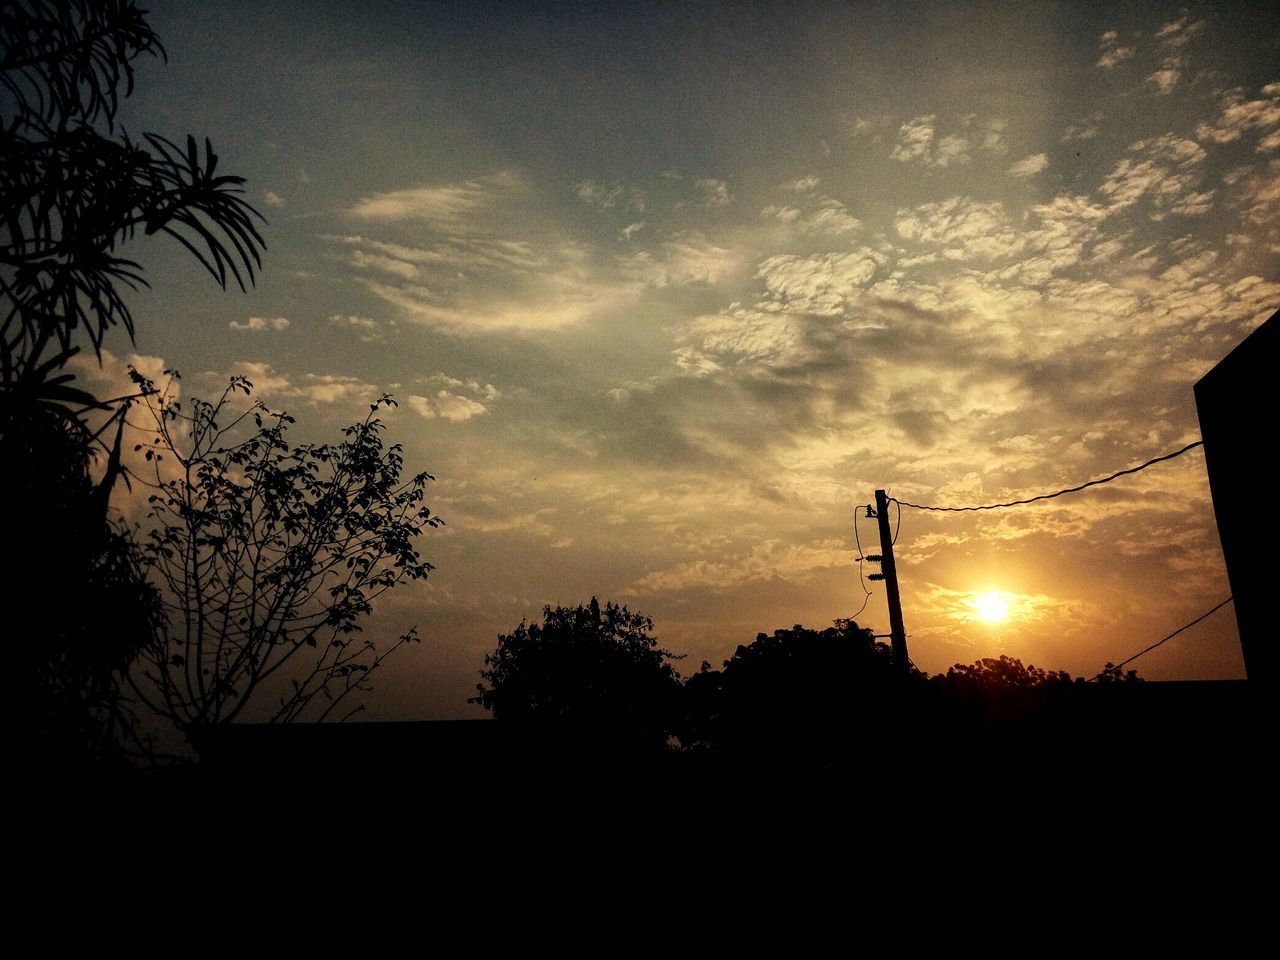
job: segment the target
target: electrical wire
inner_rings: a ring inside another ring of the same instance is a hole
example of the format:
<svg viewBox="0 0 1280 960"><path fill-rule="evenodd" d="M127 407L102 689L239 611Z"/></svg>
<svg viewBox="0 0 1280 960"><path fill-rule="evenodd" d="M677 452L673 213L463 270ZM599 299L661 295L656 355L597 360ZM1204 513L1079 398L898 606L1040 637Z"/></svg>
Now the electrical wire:
<svg viewBox="0 0 1280 960"><path fill-rule="evenodd" d="M860 608L849 619L854 620L864 611L873 592L867 588L862 568L864 557L860 542L860 538L858 530L858 508L854 507L854 521L855 539L858 550L857 564L858 564L859 583L864 592L864 600Z"/></svg>
<svg viewBox="0 0 1280 960"><path fill-rule="evenodd" d="M1173 459L1203 444L1203 440L1197 440L1174 452L1154 458L1140 465L1117 472L1105 477L1089 481L1079 485L1052 493L1015 501L977 506L953 507L929 506L892 499L898 506L936 512L959 512L991 510L1033 503L1039 501L1047 500L1083 490L1089 487L1110 482L1120 477L1138 472L1158 463Z"/></svg>
<svg viewBox="0 0 1280 960"><path fill-rule="evenodd" d="M1110 475L1051 493L1020 500L978 506L950 507L923 505L891 498L887 501L896 504L898 509L894 533L891 543L896 544L901 522L902 507L938 512L966 512L999 509L1048 500L1110 482L1124 476L1139 472L1158 463L1174 459L1203 444L1203 440L1197 440L1175 451L1149 460L1137 466L1118 471ZM1111 667L1111 671L1117 671L1206 619L1232 601L1233 597L1228 597L1203 614L1126 659ZM862 561L860 540L858 540L860 578ZM1091 683L1106 675L1106 671L1090 678ZM857 512L855 508L854 527L857 540ZM863 584L868 600L871 594Z"/></svg>
<svg viewBox="0 0 1280 960"><path fill-rule="evenodd" d="M1135 654L1113 666L1111 671L1118 671L1128 664L1158 647L1179 634L1204 620L1232 601L1233 597L1229 596L1210 610ZM1090 678L1090 682L1096 681L1105 675L1106 671Z"/></svg>

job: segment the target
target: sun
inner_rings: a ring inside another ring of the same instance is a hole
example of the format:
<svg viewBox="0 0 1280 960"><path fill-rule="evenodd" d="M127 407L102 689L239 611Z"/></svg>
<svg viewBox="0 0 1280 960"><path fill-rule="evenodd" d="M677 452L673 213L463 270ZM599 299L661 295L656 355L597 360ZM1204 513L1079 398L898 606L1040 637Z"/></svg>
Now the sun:
<svg viewBox="0 0 1280 960"><path fill-rule="evenodd" d="M1009 611L1007 603L996 593L984 593L976 596L972 603L980 618L989 622L997 622L1007 619Z"/></svg>

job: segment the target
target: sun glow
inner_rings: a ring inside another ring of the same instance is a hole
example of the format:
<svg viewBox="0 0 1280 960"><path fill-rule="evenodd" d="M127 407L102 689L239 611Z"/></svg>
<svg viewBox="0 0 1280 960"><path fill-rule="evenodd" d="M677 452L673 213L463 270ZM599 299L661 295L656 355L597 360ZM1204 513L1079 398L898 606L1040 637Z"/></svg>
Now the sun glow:
<svg viewBox="0 0 1280 960"><path fill-rule="evenodd" d="M986 593L976 595L971 602L979 617L988 622L996 622L1006 620L1009 614L1009 606L999 593Z"/></svg>

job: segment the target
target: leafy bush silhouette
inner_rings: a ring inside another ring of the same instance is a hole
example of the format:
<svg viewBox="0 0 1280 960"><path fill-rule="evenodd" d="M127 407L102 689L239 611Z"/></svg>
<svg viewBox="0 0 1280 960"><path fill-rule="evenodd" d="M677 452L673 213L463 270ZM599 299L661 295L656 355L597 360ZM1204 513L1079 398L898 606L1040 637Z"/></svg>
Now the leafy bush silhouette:
<svg viewBox="0 0 1280 960"><path fill-rule="evenodd" d="M951 696L961 699L992 699L1037 689L1057 687L1074 682L1070 674L1064 671L1047 671L1031 665L1025 665L1018 659L1003 654L998 658L982 658L970 665L956 664L949 668L947 674L936 678L938 683L946 688Z"/></svg>
<svg viewBox="0 0 1280 960"><path fill-rule="evenodd" d="M820 631L798 625L769 634L760 633L750 645L740 645L721 671L713 671L707 663L686 682L681 741L689 748L741 754L785 756L826 764L847 753L859 724L887 721L886 711L918 684L914 674L904 678L893 670L889 648L852 620L843 619Z"/></svg>
<svg viewBox="0 0 1280 960"><path fill-rule="evenodd" d="M10 761L29 768L72 768L124 762L123 744L131 739L135 718L121 698L122 676L143 642L161 622L158 598L143 579L143 559L125 528L105 518L100 487L89 476L87 427L51 409L29 408L16 417L0 407L0 447L4 458L0 476L0 502L5 503L7 544L0 554L0 581L11 638L12 668L8 681L0 687L0 715L6 729L25 731Z"/></svg>
<svg viewBox="0 0 1280 960"><path fill-rule="evenodd" d="M542 624L522 622L509 634L499 635L497 650L487 655L473 702L482 705L501 721L552 721L609 732L619 746L663 747L674 729L681 680L670 662L678 657L657 645L651 619L608 601L602 609L594 596L588 605L573 608L545 606Z"/></svg>
<svg viewBox="0 0 1280 960"><path fill-rule="evenodd" d="M995 658L985 658L968 665L955 664L944 674L931 678L930 685L938 695L952 734L998 734L1002 742L1027 744L1036 740L1064 743L1083 736L1088 723L1096 724L1100 715L1098 701L1086 699L1098 686L1081 677L1073 678L1068 672L1045 670L1006 655ZM1110 663L1097 678L1104 687L1129 686L1142 683L1134 669L1125 674Z"/></svg>

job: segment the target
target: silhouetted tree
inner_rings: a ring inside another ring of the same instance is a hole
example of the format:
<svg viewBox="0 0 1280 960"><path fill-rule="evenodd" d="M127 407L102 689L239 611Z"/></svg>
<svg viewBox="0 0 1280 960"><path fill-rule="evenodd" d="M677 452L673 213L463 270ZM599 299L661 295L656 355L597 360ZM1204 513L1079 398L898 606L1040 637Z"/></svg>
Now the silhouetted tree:
<svg viewBox="0 0 1280 960"><path fill-rule="evenodd" d="M930 686L939 696L953 735L984 736L992 744L991 735L1004 744L1025 744L1037 740L1060 739L1082 732L1077 725L1096 715L1085 698L1088 685L1084 678L1073 678L1068 672L1045 670L1006 655L995 658L982 658L971 664L954 664L946 673L930 678ZM1131 682L1138 682L1135 672L1131 671Z"/></svg>
<svg viewBox="0 0 1280 960"><path fill-rule="evenodd" d="M1136 668L1125 671L1120 667L1108 661L1101 672L1095 678L1097 682L1105 684L1136 684L1145 682L1138 674Z"/></svg>
<svg viewBox="0 0 1280 960"><path fill-rule="evenodd" d="M900 677L892 668L889 648L851 620L836 620L832 626L819 631L799 625L769 634L760 633L750 645L741 645L718 672L706 665L686 682L684 722L680 735L685 746L778 758L784 755L799 763L836 762L854 749L864 749L865 724L887 722L887 710L896 709L908 689L917 686L918 676Z"/></svg>
<svg viewBox="0 0 1280 960"><path fill-rule="evenodd" d="M651 633L654 625L649 618L608 601L602 609L594 596L587 607L544 606L543 624L522 622L512 633L499 636L496 652L487 655L474 701L492 712L496 720L560 721L607 731L622 745L624 740L652 747L664 746L674 727L681 681L670 661L678 657L659 646Z"/></svg>
<svg viewBox="0 0 1280 960"><path fill-rule="evenodd" d="M238 196L241 177L214 176L216 157L207 139L202 153L188 136L185 149L152 133L139 142L114 128L119 100L132 90L134 61L143 54L164 55L161 45L135 3L124 0L17 0L0 5L0 362L0 508L8 541L0 565L0 605L9 617L29 620L16 666L1 695L6 729L25 729L26 763L76 764L109 758L122 715L118 701L120 672L156 620L155 598L138 574L138 554L125 529L109 518L107 504L120 468L121 408L97 431L86 426L86 414L113 408L74 385L65 365L80 350L74 340L86 336L97 352L109 327L121 325L133 336L132 317L121 290L145 284L140 265L119 255L117 249L137 231L169 234L189 249L225 288L228 278L251 281L263 242L252 222L259 215ZM105 474L96 485L89 480L94 450L106 454Z"/></svg>
<svg viewBox="0 0 1280 960"><path fill-rule="evenodd" d="M12 418L0 411L0 432L5 457L0 466L0 498L6 517L6 543L0 551L0 589L9 642L9 673L0 688L0 720L15 746L8 759L11 766L76 768L122 761L121 747L130 737L134 717L120 700L120 680L141 644L162 622L157 597L144 580L141 557L126 528L106 521L101 504L101 484L95 485L88 471L88 430L78 419L41 406Z"/></svg>
<svg viewBox="0 0 1280 960"><path fill-rule="evenodd" d="M261 216L239 196L243 177L214 175L218 160L206 138L202 151L190 135L184 148L154 133L138 141L114 127L120 99L133 91L133 61L143 54L164 56L161 44L133 0L20 0L0 7L0 80L6 93L4 122L0 130L0 291L5 305L0 323L0 366L6 390L82 406L92 400L56 373L77 350L72 341L78 332L87 335L96 352L109 328L120 323L132 337L132 315L120 289L146 285L140 264L118 255L117 248L140 228L146 234L167 233L190 251L224 288L231 277L242 287L252 279L264 243L253 222Z"/></svg>
<svg viewBox="0 0 1280 960"><path fill-rule="evenodd" d="M963 698L978 697L989 699L1041 688L1073 683L1071 675L1065 671L1046 671L1031 665L1025 665L1018 659L1003 654L998 658L982 658L970 665L956 664L949 668L946 675L935 678L954 696Z"/></svg>
<svg viewBox="0 0 1280 960"><path fill-rule="evenodd" d="M275 701L267 715L272 722L328 718L356 691L369 689L369 677L392 652L417 639L412 629L383 651L355 635L376 598L406 581L425 578L433 566L421 558L414 541L424 529L442 524L423 502L428 473L401 480L403 461L400 445L384 446L378 411L395 404L386 394L371 406L365 419L346 428L341 443L288 445L285 431L294 418L254 403L237 412L231 398L250 395L251 385L244 377L233 378L217 402L193 401L186 412L168 385L162 390L135 373L156 433L144 456L154 465L152 527L144 550L162 596L168 624L143 650L134 692L181 730L233 720L270 690Z"/></svg>

